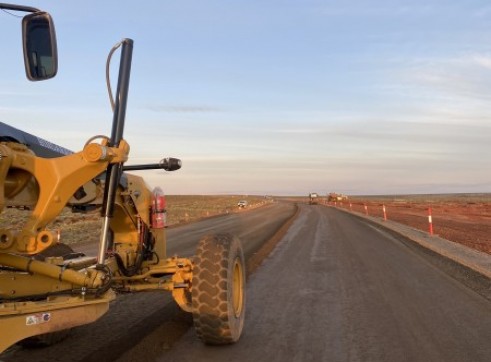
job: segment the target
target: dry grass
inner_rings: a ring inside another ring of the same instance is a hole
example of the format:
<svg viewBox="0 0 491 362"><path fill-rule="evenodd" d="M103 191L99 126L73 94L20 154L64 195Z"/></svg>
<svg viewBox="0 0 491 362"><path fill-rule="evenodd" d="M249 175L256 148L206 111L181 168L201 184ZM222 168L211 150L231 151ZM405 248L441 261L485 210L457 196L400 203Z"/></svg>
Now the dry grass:
<svg viewBox="0 0 491 362"><path fill-rule="evenodd" d="M250 208L257 207L266 201L264 197L252 196L225 195L220 196L171 195L166 197L167 203L168 225L171 226L189 222L204 218L238 211L237 204L239 200L247 200ZM60 231L64 243L71 244L94 243L98 242L101 228L101 220L99 211L93 211L85 213L72 213L70 209L65 208L61 214L51 223L46 227L50 230ZM0 215L0 228L20 230L31 214L30 210L25 210L6 208Z"/></svg>
<svg viewBox="0 0 491 362"><path fill-rule="evenodd" d="M449 203L487 203L491 202L491 193L461 193L459 194L438 194L404 195L386 195L364 196L356 196L350 197L350 200L354 202L359 201L367 201L384 203L383 202L416 203L436 204Z"/></svg>
<svg viewBox="0 0 491 362"><path fill-rule="evenodd" d="M178 196L171 195L167 196L168 222L169 225L173 225L187 222L207 217L234 212L238 210L237 204L239 200L247 200L250 207L254 207L265 201L264 197L251 196L247 197L230 195L224 196L186 196L182 195Z"/></svg>

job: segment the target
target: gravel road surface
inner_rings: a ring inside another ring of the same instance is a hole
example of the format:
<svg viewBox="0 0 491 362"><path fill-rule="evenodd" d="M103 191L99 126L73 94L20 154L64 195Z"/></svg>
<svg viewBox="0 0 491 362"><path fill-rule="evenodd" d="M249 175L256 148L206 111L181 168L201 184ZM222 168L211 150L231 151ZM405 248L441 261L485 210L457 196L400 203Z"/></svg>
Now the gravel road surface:
<svg viewBox="0 0 491 362"><path fill-rule="evenodd" d="M191 322L188 314L181 311L168 292L147 292L129 295L121 295L111 305L109 312L95 323L75 328L66 340L50 347L37 349L25 349L15 346L0 355L1 362L40 362L44 361L55 362L84 361L114 361L133 346L138 344L143 338L156 329L163 330L159 340L165 346L171 346L175 339L188 330ZM208 219L168 230L168 255L190 256L194 255L197 243L204 234L216 232L230 232L238 236L242 241L246 259L250 259L276 232L288 220L294 215L296 208L292 203L274 203L257 209ZM75 249L90 255L97 255L97 245L86 245ZM145 361L149 359L141 355L134 361Z"/></svg>
<svg viewBox="0 0 491 362"><path fill-rule="evenodd" d="M303 361L460 361L491 361L491 302L445 273L419 252L380 228L360 219L334 209L320 206L301 205L301 212L286 235L271 254L251 277L248 284L248 308L243 336L237 344L223 347L204 346L190 329L172 348L161 353L156 361ZM134 355L128 355L119 361L136 360Z"/></svg>

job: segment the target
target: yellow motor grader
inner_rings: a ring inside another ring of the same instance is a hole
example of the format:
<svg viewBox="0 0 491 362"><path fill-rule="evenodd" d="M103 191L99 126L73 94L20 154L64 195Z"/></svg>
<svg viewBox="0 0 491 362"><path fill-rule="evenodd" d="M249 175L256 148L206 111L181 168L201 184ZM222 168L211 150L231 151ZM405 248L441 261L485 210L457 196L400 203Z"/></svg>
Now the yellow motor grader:
<svg viewBox="0 0 491 362"><path fill-rule="evenodd" d="M166 257L165 202L161 189L150 190L142 178L127 171L154 169L173 171L181 167L180 159L166 158L155 164L125 165L131 149L123 137L133 46L132 39L124 39L111 50L106 67L109 93L113 112L111 136L96 136L88 140L80 152L73 152L0 122L0 211L13 207L26 209L30 213L25 223L19 230L7 227L0 229L0 353L13 344L50 344L62 339L71 328L95 321L105 313L118 293L157 290L169 290L181 308L192 314L197 334L206 344L228 344L238 341L243 328L245 309L245 273L244 258L240 240L229 234L206 235L199 242L195 258ZM55 77L58 66L55 30L50 14L32 7L0 3L1 10L29 13L22 18L22 34L26 75L29 80L40 81ZM74 252L49 226L66 206L81 211L100 207L102 220L98 253L94 257ZM110 58L119 47L121 52L117 90L113 99L109 79Z"/></svg>

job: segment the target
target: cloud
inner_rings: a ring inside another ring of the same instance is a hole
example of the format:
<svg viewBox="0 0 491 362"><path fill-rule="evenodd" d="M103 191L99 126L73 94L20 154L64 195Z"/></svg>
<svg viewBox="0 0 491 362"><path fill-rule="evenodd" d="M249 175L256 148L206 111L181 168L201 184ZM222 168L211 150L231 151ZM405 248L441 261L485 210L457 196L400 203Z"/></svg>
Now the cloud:
<svg viewBox="0 0 491 362"><path fill-rule="evenodd" d="M491 55L487 54L477 54L475 55L470 57L471 62L472 60L478 65L491 70Z"/></svg>
<svg viewBox="0 0 491 362"><path fill-rule="evenodd" d="M300 134L315 134L324 133L318 129L320 128L310 128L312 129L304 128L292 128L290 129L281 129L273 130L272 132L276 133L293 134L297 135Z"/></svg>
<svg viewBox="0 0 491 362"><path fill-rule="evenodd" d="M415 59L402 70L401 75L401 80L408 84L419 87L420 92L426 89L425 96L430 96L432 92L439 91L434 96L443 96L453 98L457 100L465 100L469 101L482 100L489 101L491 98L491 56L488 54L479 54L474 53L455 57L441 58L423 58Z"/></svg>
<svg viewBox="0 0 491 362"><path fill-rule="evenodd" d="M152 105L148 105L141 107L152 111L162 113L202 113L219 112L223 111L220 108L211 106L195 105L184 105L174 106Z"/></svg>

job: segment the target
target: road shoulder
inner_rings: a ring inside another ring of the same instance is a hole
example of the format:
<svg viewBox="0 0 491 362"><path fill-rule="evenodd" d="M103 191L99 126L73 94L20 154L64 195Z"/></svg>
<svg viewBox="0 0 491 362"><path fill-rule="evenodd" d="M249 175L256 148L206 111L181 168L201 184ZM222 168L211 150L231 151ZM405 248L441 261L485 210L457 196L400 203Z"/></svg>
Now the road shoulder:
<svg viewBox="0 0 491 362"><path fill-rule="evenodd" d="M341 212L348 214L382 229L388 232L412 249L417 250L429 261L445 272L480 294L491 301L491 255L442 238L437 235L431 235L427 232L422 231L390 220L385 221L380 218L365 215L338 208L333 208Z"/></svg>

